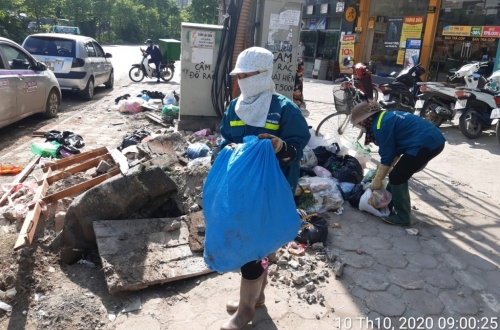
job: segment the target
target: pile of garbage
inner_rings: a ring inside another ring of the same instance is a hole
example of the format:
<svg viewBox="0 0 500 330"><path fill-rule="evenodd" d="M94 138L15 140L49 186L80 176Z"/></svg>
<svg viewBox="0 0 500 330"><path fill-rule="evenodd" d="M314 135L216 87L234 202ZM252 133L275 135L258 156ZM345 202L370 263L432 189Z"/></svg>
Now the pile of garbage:
<svg viewBox="0 0 500 330"><path fill-rule="evenodd" d="M161 118L166 122L172 123L174 119L178 119L179 115L180 107L179 108L180 95L174 91L170 91L165 94L161 93L163 92L143 90L142 92L134 97L129 94L123 95L115 99L115 105L110 109L125 113L136 114L144 111L151 110L161 111Z"/></svg>
<svg viewBox="0 0 500 330"><path fill-rule="evenodd" d="M45 142L36 142L32 143L31 150L35 155L39 155L43 157L62 158L68 157L80 153L80 149L85 146L85 142L81 136L71 131L65 131L61 132L56 130L52 130L44 133Z"/></svg>
<svg viewBox="0 0 500 330"><path fill-rule="evenodd" d="M376 172L374 169L370 170L365 167L371 158L369 147L364 147L357 141L351 142L343 138L336 140L329 138L317 137L313 129L311 131L311 138L308 144L304 149L304 153L301 163L301 174L295 194L297 207L304 210L308 213L332 211L341 214L344 201L348 201L352 206L379 216L387 216L389 211L388 205L392 197L388 191L384 189L373 192L368 188ZM385 179L384 188L388 184Z"/></svg>

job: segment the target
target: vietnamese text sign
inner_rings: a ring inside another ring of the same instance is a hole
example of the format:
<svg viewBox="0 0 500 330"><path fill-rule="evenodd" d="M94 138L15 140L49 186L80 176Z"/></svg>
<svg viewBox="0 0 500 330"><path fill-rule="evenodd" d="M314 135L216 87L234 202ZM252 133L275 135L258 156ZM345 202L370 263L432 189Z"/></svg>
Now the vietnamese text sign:
<svg viewBox="0 0 500 330"><path fill-rule="evenodd" d="M404 68L408 68L413 66L419 63L420 49L406 49L404 59Z"/></svg>
<svg viewBox="0 0 500 330"><path fill-rule="evenodd" d="M391 48L398 49L400 45L402 25L403 23L403 17L391 17L387 19L386 35L385 39L384 44L386 48Z"/></svg>
<svg viewBox="0 0 500 330"><path fill-rule="evenodd" d="M346 66L346 64L351 64L348 58L349 57L353 57L354 55L355 37L354 35L343 35L342 37L340 49L339 59L340 73L345 74L352 74L352 68Z"/></svg>
<svg viewBox="0 0 500 330"><path fill-rule="evenodd" d="M445 36L470 36L471 34L471 26L445 26L443 29L442 35Z"/></svg>
<svg viewBox="0 0 500 330"><path fill-rule="evenodd" d="M192 47L201 48L206 48L213 49L215 44L215 32L210 31L206 31L194 30L195 31L191 31L191 45Z"/></svg>
<svg viewBox="0 0 500 330"><path fill-rule="evenodd" d="M300 14L301 14L299 10L285 10L279 14L279 24L286 25L298 26L300 22Z"/></svg>
<svg viewBox="0 0 500 330"><path fill-rule="evenodd" d="M400 50L402 49L398 50L397 60L396 64L398 65L402 65L404 64L405 54L405 50Z"/></svg>
<svg viewBox="0 0 500 330"><path fill-rule="evenodd" d="M403 18L403 22L400 43L400 48L405 48L406 43L406 39L420 39L423 27L424 20L424 16L406 16Z"/></svg>
<svg viewBox="0 0 500 330"><path fill-rule="evenodd" d="M447 26L443 28L442 36L464 37L489 38L500 38L500 26Z"/></svg>
<svg viewBox="0 0 500 330"><path fill-rule="evenodd" d="M499 38L500 36L500 27L498 26L486 26L482 27L482 37L488 37Z"/></svg>

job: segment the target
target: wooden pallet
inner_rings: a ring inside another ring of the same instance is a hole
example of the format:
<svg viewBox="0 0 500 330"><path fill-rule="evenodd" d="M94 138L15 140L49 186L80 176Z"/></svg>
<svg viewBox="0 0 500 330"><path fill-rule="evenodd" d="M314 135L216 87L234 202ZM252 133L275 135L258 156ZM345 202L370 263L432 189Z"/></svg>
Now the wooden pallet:
<svg viewBox="0 0 500 330"><path fill-rule="evenodd" d="M118 174L126 174L129 168L125 156L115 149L113 150L104 147L57 160L52 164L44 168L44 174L42 179L38 181L38 188L36 191L34 200L35 204L29 211L25 219L20 233L14 247L14 251L32 243L36 230L42 209L41 204L44 203L49 204L89 189ZM113 169L106 173L63 190L47 196L46 195L50 185L64 178L65 173L76 174L97 166L101 161L113 159L119 168ZM22 182L38 162L39 156L37 159L28 165L25 169L14 181L14 183ZM0 205L8 198L9 192L0 199Z"/></svg>

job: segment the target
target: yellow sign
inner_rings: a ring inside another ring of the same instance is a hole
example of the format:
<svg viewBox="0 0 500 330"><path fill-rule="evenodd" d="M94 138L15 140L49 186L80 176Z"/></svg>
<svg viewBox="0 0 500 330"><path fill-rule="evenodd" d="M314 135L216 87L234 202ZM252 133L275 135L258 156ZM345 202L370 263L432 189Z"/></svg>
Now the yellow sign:
<svg viewBox="0 0 500 330"><path fill-rule="evenodd" d="M339 58L340 73L345 74L352 74L352 68L345 65L352 65L349 60L349 57L354 57L355 35L343 35L342 37L340 49Z"/></svg>
<svg viewBox="0 0 500 330"><path fill-rule="evenodd" d="M423 28L424 16L405 16L403 20L400 43L400 48L405 48L406 43L406 39L420 39Z"/></svg>
<svg viewBox="0 0 500 330"><path fill-rule="evenodd" d="M447 26L443 28L442 36L470 36L471 34L471 26Z"/></svg>
<svg viewBox="0 0 500 330"><path fill-rule="evenodd" d="M405 50L403 49L404 50L399 50L398 52L397 59L397 63L395 64L399 65L403 65L404 64L405 54Z"/></svg>
<svg viewBox="0 0 500 330"><path fill-rule="evenodd" d="M353 22L356 18L357 15L356 10L354 7L348 7L345 12L345 18L347 22Z"/></svg>

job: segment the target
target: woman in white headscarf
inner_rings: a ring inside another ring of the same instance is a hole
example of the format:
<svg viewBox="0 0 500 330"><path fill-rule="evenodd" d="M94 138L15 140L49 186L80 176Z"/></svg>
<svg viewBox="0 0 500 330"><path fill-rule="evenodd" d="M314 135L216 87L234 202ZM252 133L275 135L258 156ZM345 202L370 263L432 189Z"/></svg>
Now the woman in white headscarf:
<svg viewBox="0 0 500 330"><path fill-rule="evenodd" d="M307 144L310 138L308 126L298 107L291 100L275 92L275 85L272 78L274 58L272 53L264 48L253 47L243 51L238 57L235 68L230 74L237 76L241 95L229 104L221 124L221 134L224 139L220 146L221 149L232 144L243 143L244 136L255 135L262 139L271 139L275 152L284 175L290 184L290 188L294 193L298 182L303 149ZM229 301L226 306L227 310L236 313L220 328L224 330L234 330L241 329L254 318L255 308L264 306L265 300L264 289L267 283L267 259L246 262L241 268L242 278L241 277L240 297L239 301Z"/></svg>

